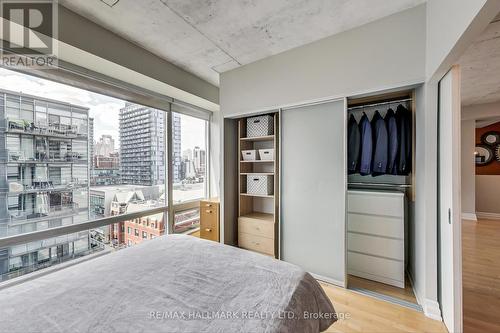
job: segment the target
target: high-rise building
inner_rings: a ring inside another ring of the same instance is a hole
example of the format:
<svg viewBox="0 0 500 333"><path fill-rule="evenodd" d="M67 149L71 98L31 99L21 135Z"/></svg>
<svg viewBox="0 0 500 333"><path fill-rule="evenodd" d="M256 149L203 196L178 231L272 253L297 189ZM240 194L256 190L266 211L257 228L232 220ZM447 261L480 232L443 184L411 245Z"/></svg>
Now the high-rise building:
<svg viewBox="0 0 500 333"><path fill-rule="evenodd" d="M89 116L89 139L88 137L89 143L89 148L90 166L90 170L92 170L94 166L93 161L94 163L93 158L95 149L94 132L94 118L90 118Z"/></svg>
<svg viewBox="0 0 500 333"><path fill-rule="evenodd" d="M113 155L115 152L115 142L112 136L110 135L102 135L98 142L95 145L95 151L94 156L110 157L112 153Z"/></svg>
<svg viewBox="0 0 500 333"><path fill-rule="evenodd" d="M89 187L89 122L88 109L58 101L0 90L0 236L12 235L33 230L39 230L86 221L88 217ZM90 250L89 233L86 231L42 241L0 249L0 281L3 275L19 269L33 269L85 253Z"/></svg>
<svg viewBox="0 0 500 333"><path fill-rule="evenodd" d="M196 146L193 151L193 160L195 171L197 176L202 176L205 174L206 164L206 153L204 149L203 151L200 147Z"/></svg>
<svg viewBox="0 0 500 333"><path fill-rule="evenodd" d="M173 183L179 183L182 179L182 167L181 144L181 115L174 112L172 115L172 139L173 141L172 145L173 151L172 150L173 176Z"/></svg>
<svg viewBox="0 0 500 333"><path fill-rule="evenodd" d="M166 175L166 112L148 107L127 103L124 108L120 109L119 123L120 139L120 166L122 181L124 184L147 185L165 184Z"/></svg>

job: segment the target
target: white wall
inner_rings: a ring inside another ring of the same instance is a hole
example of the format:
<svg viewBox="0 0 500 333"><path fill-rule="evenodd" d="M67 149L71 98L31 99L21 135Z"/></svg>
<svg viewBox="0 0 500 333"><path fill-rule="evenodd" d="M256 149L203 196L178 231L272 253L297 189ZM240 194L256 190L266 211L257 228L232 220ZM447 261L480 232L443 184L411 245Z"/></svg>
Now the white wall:
<svg viewBox="0 0 500 333"><path fill-rule="evenodd" d="M461 187L462 209L462 217L468 219L474 219L476 210L476 199L475 168L474 154L475 148L475 140L476 120L462 120L461 127L462 134L461 143Z"/></svg>
<svg viewBox="0 0 500 333"><path fill-rule="evenodd" d="M411 84L423 82L425 78L425 4L355 29L332 36L318 41L256 62L221 74L220 95L221 110L225 116L233 116L331 97L339 97Z"/></svg>
<svg viewBox="0 0 500 333"><path fill-rule="evenodd" d="M476 181L476 211L480 218L486 217L482 213L493 214L500 219L500 175L478 175L475 177Z"/></svg>

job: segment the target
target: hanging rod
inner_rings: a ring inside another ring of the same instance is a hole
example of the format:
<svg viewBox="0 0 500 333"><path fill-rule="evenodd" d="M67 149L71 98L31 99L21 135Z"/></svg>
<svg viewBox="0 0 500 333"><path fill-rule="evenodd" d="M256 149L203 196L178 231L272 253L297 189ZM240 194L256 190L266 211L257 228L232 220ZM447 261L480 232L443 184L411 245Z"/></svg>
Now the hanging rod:
<svg viewBox="0 0 500 333"><path fill-rule="evenodd" d="M380 183L376 183L358 182L351 182L347 184L350 186L371 186L388 187L407 188L409 188L413 186L409 184L400 184Z"/></svg>
<svg viewBox="0 0 500 333"><path fill-rule="evenodd" d="M406 99L396 100L392 101L376 103L372 104L367 104L358 106L350 107L348 108L349 112L351 110L360 109L377 106L392 104L396 104L405 102L412 101L412 98L408 98Z"/></svg>

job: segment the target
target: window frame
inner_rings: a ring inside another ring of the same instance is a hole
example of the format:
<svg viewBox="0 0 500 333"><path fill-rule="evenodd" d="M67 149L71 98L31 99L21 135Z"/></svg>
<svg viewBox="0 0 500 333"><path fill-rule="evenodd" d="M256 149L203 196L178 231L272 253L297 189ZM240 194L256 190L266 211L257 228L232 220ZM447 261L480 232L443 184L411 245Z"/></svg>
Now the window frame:
<svg viewBox="0 0 500 333"><path fill-rule="evenodd" d="M0 248L24 244L35 241L41 241L55 237L98 228L140 217L161 213L167 214L168 219L165 224L165 234L174 234L174 219L175 213L199 206L200 201L209 197L211 190L210 158L211 154L211 135L210 131L213 112L140 87L129 83L112 78L66 62L61 62L57 71L47 75L42 71L34 73L21 70L13 70L19 73L73 86L91 92L102 94L116 98L154 108L166 113L165 131L167 135L166 142L167 146L166 153L166 176L167 200L163 206L128 214L118 215L92 220L90 212L88 221L48 229L2 237L0 235ZM194 200L173 205L172 146L173 142L172 131L172 112L204 120L206 128L206 182L204 198ZM33 103L33 120L37 122L37 113L44 114L48 123L49 113L48 102L44 102L44 97L37 98L38 103ZM7 109L7 100L10 95L6 90L2 103ZM87 153L90 154L90 145L87 145ZM90 163L87 172L90 180ZM20 94L24 97L32 97L25 94ZM90 190L88 199L90 208Z"/></svg>

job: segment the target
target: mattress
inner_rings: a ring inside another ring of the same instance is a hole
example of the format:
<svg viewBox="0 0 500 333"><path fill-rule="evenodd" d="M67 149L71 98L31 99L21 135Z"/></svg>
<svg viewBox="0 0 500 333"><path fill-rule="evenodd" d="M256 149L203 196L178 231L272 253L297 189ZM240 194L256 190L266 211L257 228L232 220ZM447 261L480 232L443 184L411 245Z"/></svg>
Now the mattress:
<svg viewBox="0 0 500 333"><path fill-rule="evenodd" d="M317 332L326 330L336 319L334 308L321 287L315 279L297 266L252 252L185 235L167 235L45 275L29 281L0 290L0 331L5 332L222 332Z"/></svg>

